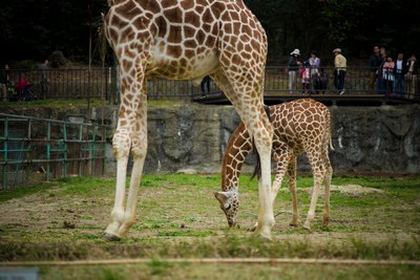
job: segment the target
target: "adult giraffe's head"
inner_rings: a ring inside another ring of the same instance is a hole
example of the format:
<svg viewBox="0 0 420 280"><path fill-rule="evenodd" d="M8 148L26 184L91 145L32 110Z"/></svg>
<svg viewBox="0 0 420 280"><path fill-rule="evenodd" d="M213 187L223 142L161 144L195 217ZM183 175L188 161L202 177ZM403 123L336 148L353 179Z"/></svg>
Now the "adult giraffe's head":
<svg viewBox="0 0 420 280"><path fill-rule="evenodd" d="M226 216L228 223L230 227L234 227L238 226L236 220L239 207L239 193L237 188L233 188L228 191L214 192L214 194L215 198L219 201L220 205L220 207Z"/></svg>

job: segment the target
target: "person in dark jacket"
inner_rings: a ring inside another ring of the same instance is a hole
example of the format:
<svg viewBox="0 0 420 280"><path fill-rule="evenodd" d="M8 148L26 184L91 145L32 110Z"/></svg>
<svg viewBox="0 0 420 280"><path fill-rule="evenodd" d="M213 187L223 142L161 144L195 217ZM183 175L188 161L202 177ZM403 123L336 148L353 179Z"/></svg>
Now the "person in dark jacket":
<svg viewBox="0 0 420 280"><path fill-rule="evenodd" d="M299 68L301 64L299 61L300 51L299 49L295 49L294 51L290 53L290 55L288 63L288 85L289 93L292 94L297 90L297 79Z"/></svg>
<svg viewBox="0 0 420 280"><path fill-rule="evenodd" d="M210 92L210 84L211 80L210 76L206 75L202 80L200 84L201 90L202 95L206 95L206 93L209 94ZM207 92L206 90L207 88Z"/></svg>
<svg viewBox="0 0 420 280"><path fill-rule="evenodd" d="M407 71L407 68L406 61L404 61L404 54L402 53L398 53L397 60L396 58L394 69L394 75L395 79L394 84L394 92L396 95L403 96L405 91L405 82L404 78Z"/></svg>
<svg viewBox="0 0 420 280"><path fill-rule="evenodd" d="M0 101L7 101L7 88L10 83L10 70L8 65L6 64L3 70L1 70L0 75Z"/></svg>
<svg viewBox="0 0 420 280"><path fill-rule="evenodd" d="M382 60L380 54L380 50L379 46L374 46L373 50L373 54L369 57L369 69L371 77L370 82L370 89L373 90L375 89L375 86L377 82L378 76L378 70L382 62Z"/></svg>
<svg viewBox="0 0 420 280"><path fill-rule="evenodd" d="M383 67L386 61L387 57L387 53L385 48L381 46L380 51L380 59L381 59L379 67L378 66L376 85L376 92L379 94L385 94L386 92L386 84L383 75Z"/></svg>

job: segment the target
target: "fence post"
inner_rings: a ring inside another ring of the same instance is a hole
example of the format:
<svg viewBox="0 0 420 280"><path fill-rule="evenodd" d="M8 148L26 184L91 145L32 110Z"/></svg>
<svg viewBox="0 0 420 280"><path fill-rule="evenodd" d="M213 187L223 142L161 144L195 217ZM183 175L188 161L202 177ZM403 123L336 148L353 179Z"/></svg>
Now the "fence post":
<svg viewBox="0 0 420 280"><path fill-rule="evenodd" d="M65 178L67 176L68 160L68 153L67 136L67 128L66 123L64 123L63 128L63 133L64 153L63 158L64 156L64 167L63 174Z"/></svg>
<svg viewBox="0 0 420 280"><path fill-rule="evenodd" d="M8 117L5 118L4 131L4 136L5 140L4 145L4 151L3 149L4 155L4 160L5 164L3 166L3 186L5 190L7 190L8 174L7 175L8 165Z"/></svg>
<svg viewBox="0 0 420 280"><path fill-rule="evenodd" d="M83 127L81 123L79 126L79 136L80 146L79 153L79 157L78 164L79 162L78 171L79 176L82 176L82 167L81 162L85 162L82 159L83 151L82 153L83 141L82 143L83 135Z"/></svg>
<svg viewBox="0 0 420 280"><path fill-rule="evenodd" d="M102 170L101 175L103 175L105 174L106 166L105 167L106 161L106 139L107 133L106 127L103 127L103 131L102 140L103 144L102 151Z"/></svg>
<svg viewBox="0 0 420 280"><path fill-rule="evenodd" d="M47 147L46 151L47 155L47 181L51 180L50 179L50 168L51 150L51 123L52 122L48 121L47 134Z"/></svg>

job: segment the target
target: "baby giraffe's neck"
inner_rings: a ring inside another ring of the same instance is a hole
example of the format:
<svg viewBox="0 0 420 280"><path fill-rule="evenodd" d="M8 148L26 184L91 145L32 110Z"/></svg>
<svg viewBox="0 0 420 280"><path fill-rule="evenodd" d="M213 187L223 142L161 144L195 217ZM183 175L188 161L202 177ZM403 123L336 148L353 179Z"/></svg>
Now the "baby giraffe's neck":
<svg viewBox="0 0 420 280"><path fill-rule="evenodd" d="M233 189L237 189L239 185L239 178L241 170L242 165L245 161L246 157L253 149L252 140L243 122L238 127L233 133L227 145L224 156L222 166L222 183L221 181L223 191L229 191Z"/></svg>

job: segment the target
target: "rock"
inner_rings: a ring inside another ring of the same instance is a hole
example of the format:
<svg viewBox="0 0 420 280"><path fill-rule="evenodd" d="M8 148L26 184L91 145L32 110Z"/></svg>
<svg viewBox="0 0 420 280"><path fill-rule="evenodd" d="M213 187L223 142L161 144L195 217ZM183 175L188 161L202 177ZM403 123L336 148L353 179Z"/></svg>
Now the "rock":
<svg viewBox="0 0 420 280"><path fill-rule="evenodd" d="M187 174L191 175L199 173L197 171L197 170L190 168L186 168L184 169L180 169L176 171L176 173Z"/></svg>
<svg viewBox="0 0 420 280"><path fill-rule="evenodd" d="M63 228L68 229L75 229L75 227L76 227L74 223L66 221L64 221L63 226Z"/></svg>

